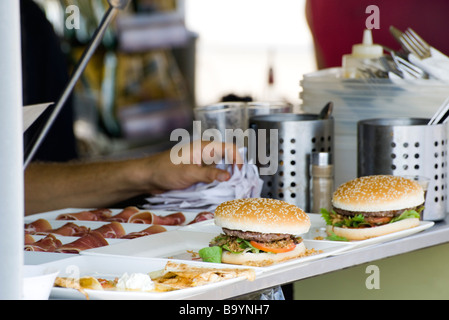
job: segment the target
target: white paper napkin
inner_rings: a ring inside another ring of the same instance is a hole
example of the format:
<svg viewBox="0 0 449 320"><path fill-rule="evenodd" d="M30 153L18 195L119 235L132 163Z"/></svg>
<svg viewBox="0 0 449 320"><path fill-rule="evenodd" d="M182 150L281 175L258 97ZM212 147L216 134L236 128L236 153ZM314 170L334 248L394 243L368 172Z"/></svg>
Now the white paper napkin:
<svg viewBox="0 0 449 320"><path fill-rule="evenodd" d="M431 57L423 59L418 58L414 53L410 53L408 57L409 61L419 67L426 72L433 78L447 82L449 82L449 57L448 57L436 49L432 47L430 47Z"/></svg>
<svg viewBox="0 0 449 320"><path fill-rule="evenodd" d="M221 164L216 165L219 168L226 169L231 175L230 180L222 182L216 181L209 184L199 183L182 190L173 190L145 199L149 202L144 207L156 210L178 210L189 211L198 210L213 211L221 203L229 200L243 198L260 197L263 184L263 180L259 176L257 167L254 164L245 162L240 170L237 166Z"/></svg>

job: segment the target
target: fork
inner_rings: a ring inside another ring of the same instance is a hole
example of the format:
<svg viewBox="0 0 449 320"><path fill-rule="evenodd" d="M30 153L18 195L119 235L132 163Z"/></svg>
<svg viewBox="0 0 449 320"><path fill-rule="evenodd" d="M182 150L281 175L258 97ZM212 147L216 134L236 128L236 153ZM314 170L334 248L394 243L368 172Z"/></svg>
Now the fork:
<svg viewBox="0 0 449 320"><path fill-rule="evenodd" d="M396 55L393 51L390 54L396 67L402 74L402 78L423 79L428 77L426 73L420 68L412 63L401 57Z"/></svg>
<svg viewBox="0 0 449 320"><path fill-rule="evenodd" d="M414 54L421 59L425 59L432 56L431 50L431 46L423 39L411 28L407 28L404 33L400 36L400 40L404 47L410 52Z"/></svg>
<svg viewBox="0 0 449 320"><path fill-rule="evenodd" d="M420 59L430 58L432 54L430 45L426 42L414 31L410 28L407 28L405 32L403 32L393 26L390 26L390 32L393 36L400 44L403 50L409 53L416 55Z"/></svg>
<svg viewBox="0 0 449 320"><path fill-rule="evenodd" d="M449 57L430 45L425 41L414 31L409 27L404 33L391 25L390 31L394 38L400 43L403 50L408 52L407 58L409 62L417 66L426 72L430 76L428 77L446 82L449 82Z"/></svg>

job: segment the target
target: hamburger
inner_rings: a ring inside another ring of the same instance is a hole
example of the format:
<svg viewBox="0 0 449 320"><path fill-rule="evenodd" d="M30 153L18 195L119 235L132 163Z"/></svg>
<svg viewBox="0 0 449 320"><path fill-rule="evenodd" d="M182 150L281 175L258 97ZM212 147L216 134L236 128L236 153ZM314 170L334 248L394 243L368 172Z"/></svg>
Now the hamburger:
<svg viewBox="0 0 449 320"><path fill-rule="evenodd" d="M249 198L228 201L219 205L215 211L214 221L216 225L221 227L223 232L211 241L210 247L220 248L221 256L221 262L232 264L256 266L265 266L302 256L306 253L306 248L300 235L309 231L310 225L310 218L303 210L296 206L280 200L265 198Z"/></svg>
<svg viewBox="0 0 449 320"><path fill-rule="evenodd" d="M398 176L384 175L373 175L360 177L345 183L338 187L332 197L332 211L321 210L322 215L327 224L326 229L328 234L331 238L336 236L348 240L363 240L384 235L418 226L420 218L420 213L424 207L424 192L421 186L415 181Z"/></svg>

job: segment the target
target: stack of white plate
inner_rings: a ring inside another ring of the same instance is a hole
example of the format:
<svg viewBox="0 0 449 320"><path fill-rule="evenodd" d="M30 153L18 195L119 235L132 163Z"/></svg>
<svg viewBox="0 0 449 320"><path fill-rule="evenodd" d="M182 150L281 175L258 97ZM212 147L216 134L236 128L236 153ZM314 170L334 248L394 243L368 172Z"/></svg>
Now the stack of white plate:
<svg viewBox="0 0 449 320"><path fill-rule="evenodd" d="M405 117L430 118L449 95L449 84L436 80L425 79L393 81L389 79L343 79L341 68L331 68L304 75L300 83L301 88L300 97L302 101L302 111L313 113L318 113L328 101L333 101L334 105L333 114L334 119L336 175L336 185L356 177L357 161L356 157L357 147L357 122L364 119Z"/></svg>

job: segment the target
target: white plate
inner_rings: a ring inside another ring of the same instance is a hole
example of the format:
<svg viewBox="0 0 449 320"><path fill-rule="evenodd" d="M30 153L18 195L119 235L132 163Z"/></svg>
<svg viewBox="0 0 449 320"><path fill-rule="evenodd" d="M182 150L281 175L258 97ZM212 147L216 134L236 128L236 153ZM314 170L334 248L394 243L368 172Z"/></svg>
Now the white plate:
<svg viewBox="0 0 449 320"><path fill-rule="evenodd" d="M47 263L54 261L65 259L73 257L73 255L61 253L49 252L42 252L24 251L24 264L27 265L37 265Z"/></svg>
<svg viewBox="0 0 449 320"><path fill-rule="evenodd" d="M182 227L181 230L190 231L202 232L215 233L220 233L222 232L222 228L214 224L214 219L210 219L208 220L202 221L197 223L185 226Z"/></svg>
<svg viewBox="0 0 449 320"><path fill-rule="evenodd" d="M420 224L416 227L404 230L385 235L364 240L353 241L347 242L353 244L353 248L359 248L370 245L377 244L405 237L425 230L433 226L435 222L431 221L420 221ZM311 227L307 235L305 235L305 238L312 239L316 239L320 237L325 239L327 237L326 230L326 224L324 220L320 214L309 214L311 221ZM324 240L328 242L331 240ZM331 241L334 242L340 242L338 241ZM322 239L317 241L323 241Z"/></svg>
<svg viewBox="0 0 449 320"><path fill-rule="evenodd" d="M164 269L167 260L158 259L126 258L90 256L78 256L71 258L49 263L42 265L51 270L59 271L59 277L63 277L70 276L75 278L83 276L93 276L106 279L114 279L122 276L126 271L128 274L135 273L147 273ZM141 292L117 291L85 290L88 294L90 299L104 299L111 300L118 299L122 300L129 299L135 300L140 299L152 300L177 299L183 299L198 293L210 290L214 290L224 285L244 281L248 281L244 278L237 278L196 287L167 292ZM57 299L85 299L85 296L77 290L57 287L53 287L51 293L50 298ZM185 263L196 266L204 266L204 262L200 264L195 262L190 261ZM215 264L208 264L208 267L223 268L223 265ZM261 272L256 270L256 277ZM226 268L233 267L227 265Z"/></svg>
<svg viewBox="0 0 449 320"><path fill-rule="evenodd" d="M56 217L61 214L71 213L75 213L87 210L91 210L92 209L72 208L65 208L67 209L56 210L43 213L33 214L24 218L25 223L29 223L39 219L56 220ZM183 210L175 211L152 210L144 209L140 209L141 212L149 211L157 215L164 216L172 213L181 212L183 213L186 219L183 225L186 225L193 220L200 211L181 211ZM124 209L116 209L112 208L114 209L109 209L112 211L111 215L115 215L121 212ZM68 222L70 221L75 222L79 222L82 220L57 220L58 221L63 221ZM92 221L90 223L99 223L104 224L104 222Z"/></svg>
<svg viewBox="0 0 449 320"><path fill-rule="evenodd" d="M85 255L118 256L124 256L154 258L167 259L187 260L190 261L199 259L197 253L200 249L208 246L210 241L219 233L214 233L190 231L178 229L178 230L157 234L150 237L144 237L131 240L104 247L85 250L80 254ZM301 258L295 259L261 268L267 270L279 268L287 265L304 263L331 255L336 254L349 249L353 246L351 243L343 242L312 240L304 239L304 243L307 248L319 251L319 253Z"/></svg>
<svg viewBox="0 0 449 320"><path fill-rule="evenodd" d="M73 242L79 239L81 237L65 236L60 235L56 234L52 234L59 240L60 240L63 245L66 244ZM127 239L126 239L106 238L105 239L108 243L110 245L121 242L127 241ZM32 235L33 239L36 241L40 240L46 237L46 235Z"/></svg>
<svg viewBox="0 0 449 320"><path fill-rule="evenodd" d="M48 221L54 230L55 229L61 227L67 223L71 222L79 226L84 226L94 230L102 226L110 223L111 222L94 221L72 220L56 220L48 219ZM149 227L149 224L129 223L120 223L124 229L126 234L133 232L141 231ZM179 228L179 226L163 226L167 231L174 230ZM30 221L32 222L37 220L37 219Z"/></svg>

